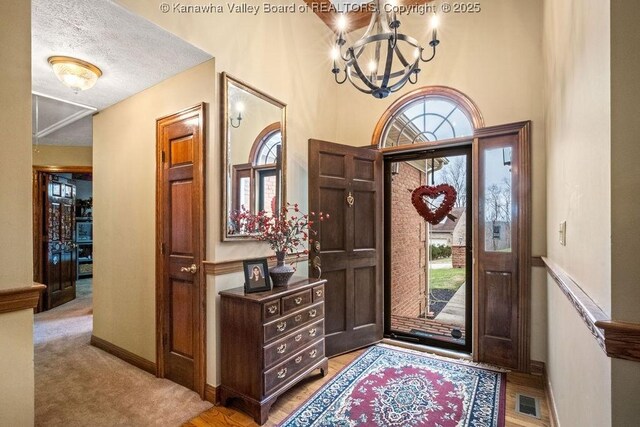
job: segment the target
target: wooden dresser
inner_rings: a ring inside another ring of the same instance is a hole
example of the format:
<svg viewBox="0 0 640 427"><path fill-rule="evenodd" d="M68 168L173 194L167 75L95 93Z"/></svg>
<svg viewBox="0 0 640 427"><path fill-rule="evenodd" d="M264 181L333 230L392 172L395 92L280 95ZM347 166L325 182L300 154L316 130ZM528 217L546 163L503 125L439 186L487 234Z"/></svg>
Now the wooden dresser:
<svg viewBox="0 0 640 427"><path fill-rule="evenodd" d="M277 288L262 293L245 294L242 287L221 292L221 373L220 398L222 405L227 405L232 399L236 399L235 403L247 412L261 425L267 421L270 408L280 394L285 392L315 369L319 369L324 377L328 368L328 360L325 356L324 325L324 312L325 280L305 279L298 281L294 279L287 288Z"/></svg>

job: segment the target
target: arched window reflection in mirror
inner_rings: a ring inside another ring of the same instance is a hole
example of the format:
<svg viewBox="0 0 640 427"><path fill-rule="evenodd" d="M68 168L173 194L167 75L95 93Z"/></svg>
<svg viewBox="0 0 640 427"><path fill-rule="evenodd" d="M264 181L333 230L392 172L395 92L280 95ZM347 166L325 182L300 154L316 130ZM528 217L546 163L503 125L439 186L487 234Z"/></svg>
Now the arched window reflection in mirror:
<svg viewBox="0 0 640 427"><path fill-rule="evenodd" d="M223 240L254 238L246 229L238 218L241 213L249 212L255 214L262 210L270 214L278 211L286 199L286 105L254 87L223 73L222 78L222 106L224 114L222 124L224 185L223 190Z"/></svg>

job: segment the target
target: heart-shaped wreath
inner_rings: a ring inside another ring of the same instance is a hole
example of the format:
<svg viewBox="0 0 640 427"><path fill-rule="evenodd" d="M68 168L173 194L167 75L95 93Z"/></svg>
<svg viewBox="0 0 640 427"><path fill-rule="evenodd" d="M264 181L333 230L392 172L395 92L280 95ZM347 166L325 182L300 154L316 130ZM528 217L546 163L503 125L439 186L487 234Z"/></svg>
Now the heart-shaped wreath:
<svg viewBox="0 0 640 427"><path fill-rule="evenodd" d="M450 213L455 204L457 197L457 192L451 185L445 184L440 184L436 186L420 186L413 191L411 196L412 204L420 215L428 222L434 225L440 223L445 216ZM428 199L435 199L444 194L444 198L440 206L436 208ZM430 205L436 209L434 211L427 205Z"/></svg>

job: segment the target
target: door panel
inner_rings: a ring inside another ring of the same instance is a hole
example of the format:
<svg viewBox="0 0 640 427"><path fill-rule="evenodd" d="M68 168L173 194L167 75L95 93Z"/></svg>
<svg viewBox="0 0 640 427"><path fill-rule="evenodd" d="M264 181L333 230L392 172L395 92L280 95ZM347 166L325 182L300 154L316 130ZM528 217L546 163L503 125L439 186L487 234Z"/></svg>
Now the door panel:
<svg viewBox="0 0 640 427"><path fill-rule="evenodd" d="M75 209L75 201L76 189L73 181L54 175L44 174L43 190L44 200L42 205L43 209L43 229L41 234L42 240L43 280L46 287L44 309L50 309L75 299L76 290Z"/></svg>
<svg viewBox="0 0 640 427"><path fill-rule="evenodd" d="M205 369L205 281L201 266L205 254L204 239L205 234L204 187L204 108L203 104L157 121L158 169L157 186L157 235L158 241L157 264L158 374L204 395Z"/></svg>
<svg viewBox="0 0 640 427"><path fill-rule="evenodd" d="M359 148L310 139L309 152L309 211L322 212L330 215L330 219L315 225L319 247L312 244L310 274L317 274L320 266L322 277L327 279L325 303L327 324L326 339L326 354L330 356L346 352L379 341L382 337L382 232L383 228L382 207L382 158L380 153L366 148Z"/></svg>
<svg viewBox="0 0 640 427"><path fill-rule="evenodd" d="M478 300L477 320L478 336L476 356L477 360L528 372L530 360L529 352L530 284L530 151L529 139L530 133L529 122L481 129L476 133L475 145L477 168L477 191L475 216L474 221L477 225L477 231L474 235L474 245L476 249L475 272L477 279L476 296Z"/></svg>

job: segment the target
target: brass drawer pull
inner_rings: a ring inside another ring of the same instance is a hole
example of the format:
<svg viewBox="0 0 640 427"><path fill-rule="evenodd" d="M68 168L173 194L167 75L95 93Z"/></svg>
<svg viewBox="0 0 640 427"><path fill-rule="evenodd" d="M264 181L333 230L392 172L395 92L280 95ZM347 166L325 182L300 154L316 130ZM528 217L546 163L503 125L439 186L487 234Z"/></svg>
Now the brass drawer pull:
<svg viewBox="0 0 640 427"><path fill-rule="evenodd" d="M313 337L316 335L317 331L317 329L315 328L309 330L309 334L312 338Z"/></svg>
<svg viewBox="0 0 640 427"><path fill-rule="evenodd" d="M322 296L323 292L322 290L316 290L316 296L320 297Z"/></svg>
<svg viewBox="0 0 640 427"><path fill-rule="evenodd" d="M287 372L287 368L283 368L277 372L277 377L281 379L285 377Z"/></svg>
<svg viewBox="0 0 640 427"><path fill-rule="evenodd" d="M313 309L309 311L309 316L312 318L316 317L317 313L317 310L315 309Z"/></svg>
<svg viewBox="0 0 640 427"><path fill-rule="evenodd" d="M302 297L298 297L294 299L294 301L296 305L300 305L302 302L303 298Z"/></svg>
<svg viewBox="0 0 640 427"><path fill-rule="evenodd" d="M277 306L278 305L273 305L268 307L268 311L271 315L272 314L276 313L278 309Z"/></svg>
<svg viewBox="0 0 640 427"><path fill-rule="evenodd" d="M281 354L285 352L287 347L286 343L283 344L277 347L277 353Z"/></svg>
<svg viewBox="0 0 640 427"><path fill-rule="evenodd" d="M302 361L302 356L298 356L295 360L295 363L298 364Z"/></svg>
<svg viewBox="0 0 640 427"><path fill-rule="evenodd" d="M297 342L301 340L302 338L302 334L299 334L295 336L294 339Z"/></svg>
<svg viewBox="0 0 640 427"><path fill-rule="evenodd" d="M309 355L311 358L315 358L317 355L317 350L315 349L313 350L309 353Z"/></svg>
<svg viewBox="0 0 640 427"><path fill-rule="evenodd" d="M294 319L295 322L298 322L302 320L302 315L297 315Z"/></svg>
<svg viewBox="0 0 640 427"><path fill-rule="evenodd" d="M285 322L281 322L278 324L276 326L277 331L281 332L285 330L287 325L286 320Z"/></svg>

